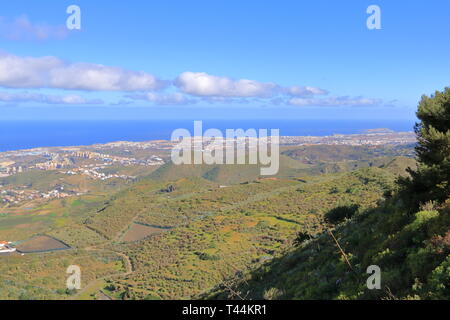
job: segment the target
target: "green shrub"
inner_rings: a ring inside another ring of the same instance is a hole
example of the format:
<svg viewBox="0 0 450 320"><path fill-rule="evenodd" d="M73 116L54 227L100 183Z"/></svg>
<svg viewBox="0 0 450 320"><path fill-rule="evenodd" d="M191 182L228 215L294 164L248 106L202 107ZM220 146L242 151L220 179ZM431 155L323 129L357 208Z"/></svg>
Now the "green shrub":
<svg viewBox="0 0 450 320"><path fill-rule="evenodd" d="M345 219L349 219L358 211L359 207L359 205L354 204L352 205L340 206L333 209L332 209L325 214L325 218L327 222L333 224L337 224L345 220Z"/></svg>

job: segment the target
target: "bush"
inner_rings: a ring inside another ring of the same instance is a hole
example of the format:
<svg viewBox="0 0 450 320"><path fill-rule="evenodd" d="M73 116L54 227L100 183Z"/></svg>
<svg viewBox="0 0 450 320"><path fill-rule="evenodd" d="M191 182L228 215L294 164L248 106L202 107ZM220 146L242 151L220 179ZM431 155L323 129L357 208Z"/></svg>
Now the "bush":
<svg viewBox="0 0 450 320"><path fill-rule="evenodd" d="M352 205L340 206L333 209L332 209L325 214L325 220L329 223L333 224L337 224L345 220L345 219L349 219L358 211L359 207L359 205L354 204Z"/></svg>
<svg viewBox="0 0 450 320"><path fill-rule="evenodd" d="M220 257L216 255L212 255L207 253L201 252L195 252L196 255L202 260L208 261L209 260L215 261L220 260Z"/></svg>
<svg viewBox="0 0 450 320"><path fill-rule="evenodd" d="M266 300L276 300L280 299L283 295L284 294L283 291L276 288L270 288L264 292L263 297Z"/></svg>
<svg viewBox="0 0 450 320"><path fill-rule="evenodd" d="M298 232L296 239L294 241L294 245L298 246L300 245L305 241L313 238L313 237L310 233L306 232Z"/></svg>
<svg viewBox="0 0 450 320"><path fill-rule="evenodd" d="M437 218L439 216L439 212L437 211L421 211L415 214L415 220L410 224L407 227L408 230L416 231L425 225L429 220Z"/></svg>

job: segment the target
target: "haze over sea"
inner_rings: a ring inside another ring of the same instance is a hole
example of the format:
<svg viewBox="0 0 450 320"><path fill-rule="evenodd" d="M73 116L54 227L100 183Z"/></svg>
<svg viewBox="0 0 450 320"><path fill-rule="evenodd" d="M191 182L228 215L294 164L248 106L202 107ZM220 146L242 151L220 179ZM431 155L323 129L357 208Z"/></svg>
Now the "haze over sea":
<svg viewBox="0 0 450 320"><path fill-rule="evenodd" d="M193 134L193 120L153 120L131 121L0 121L0 152L41 147L89 145L99 143L105 143L117 141L129 141L170 140L172 131L178 128L186 128ZM225 129L235 129L239 128L246 129L252 128L257 129L280 129L280 136L321 136L337 134L351 134L360 133L367 129L386 128L396 131L413 131L414 120L297 120L246 120L203 120L203 130L214 128L221 129L225 135Z"/></svg>

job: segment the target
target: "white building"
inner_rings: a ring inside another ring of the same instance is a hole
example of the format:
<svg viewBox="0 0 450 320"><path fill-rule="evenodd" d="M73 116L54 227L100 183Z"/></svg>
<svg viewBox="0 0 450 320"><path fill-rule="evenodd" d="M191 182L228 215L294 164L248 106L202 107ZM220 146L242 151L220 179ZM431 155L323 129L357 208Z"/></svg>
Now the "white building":
<svg viewBox="0 0 450 320"><path fill-rule="evenodd" d="M14 248L11 246L11 242L0 241L0 254L5 253L11 253L16 251L16 248Z"/></svg>

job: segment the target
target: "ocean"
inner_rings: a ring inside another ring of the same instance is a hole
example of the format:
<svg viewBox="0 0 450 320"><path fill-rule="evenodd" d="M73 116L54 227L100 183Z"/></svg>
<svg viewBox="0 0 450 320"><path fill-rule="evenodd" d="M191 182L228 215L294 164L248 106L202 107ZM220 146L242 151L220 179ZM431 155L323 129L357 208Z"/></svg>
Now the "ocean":
<svg viewBox="0 0 450 320"><path fill-rule="evenodd" d="M184 128L193 133L193 120L154 120L126 121L0 121L0 152L41 147L89 145L99 143L105 143L117 141L143 141L163 139L170 140L172 131L178 128ZM360 133L367 129L386 128L396 131L413 131L414 120L277 120L203 120L203 130L210 128L216 128L222 130L225 134L225 129L235 129L239 128L246 129L252 128L259 129L280 129L280 135L287 136L322 136L336 134L351 134Z"/></svg>

